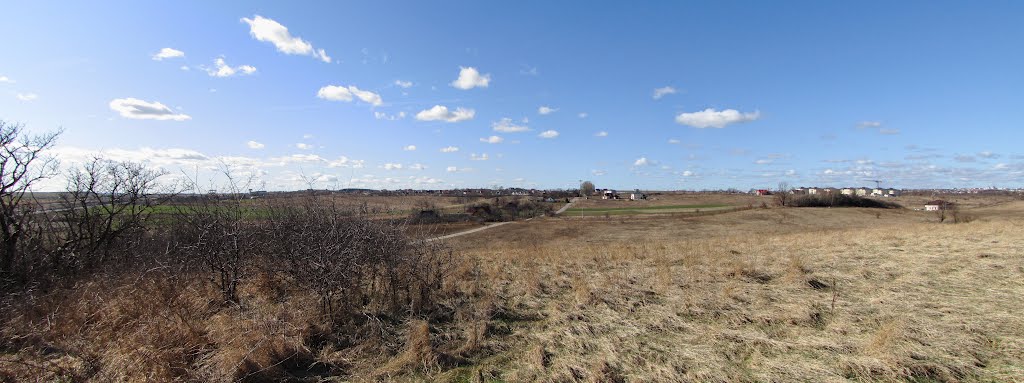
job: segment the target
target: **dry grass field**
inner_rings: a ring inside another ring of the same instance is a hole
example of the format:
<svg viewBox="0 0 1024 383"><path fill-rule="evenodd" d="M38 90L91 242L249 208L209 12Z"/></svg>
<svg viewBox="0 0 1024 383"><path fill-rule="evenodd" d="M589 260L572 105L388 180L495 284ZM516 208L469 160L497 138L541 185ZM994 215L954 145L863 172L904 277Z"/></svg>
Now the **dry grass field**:
<svg viewBox="0 0 1024 383"><path fill-rule="evenodd" d="M903 210L878 212L867 209L762 209L689 219L640 217L628 218L552 219L506 226L504 231L460 238L457 245L480 262L486 276L493 331L499 335L485 341L492 354L475 365L472 376L511 381L931 381L1012 381L1024 379L1024 321L1018 313L1024 311L1024 238L1024 202L1004 203L972 210L978 219L968 224L938 224L933 214Z"/></svg>
<svg viewBox="0 0 1024 383"><path fill-rule="evenodd" d="M226 308L212 304L217 294L210 285L155 271L146 277L84 281L69 292L44 297L3 325L4 352L0 356L0 381L303 381L578 382L670 381L694 382L827 381L999 382L1024 380L1024 251L1024 202L998 201L965 209L977 219L966 224L938 223L935 214L918 211L841 208L760 208L707 216L548 217L518 222L448 240L458 262L434 298L443 300L444 315L389 322L388 317L372 316L343 342L330 342L330 329L317 317L315 299L263 275L242 286L241 305ZM671 204L739 203L732 195L708 198L672 197Z"/></svg>

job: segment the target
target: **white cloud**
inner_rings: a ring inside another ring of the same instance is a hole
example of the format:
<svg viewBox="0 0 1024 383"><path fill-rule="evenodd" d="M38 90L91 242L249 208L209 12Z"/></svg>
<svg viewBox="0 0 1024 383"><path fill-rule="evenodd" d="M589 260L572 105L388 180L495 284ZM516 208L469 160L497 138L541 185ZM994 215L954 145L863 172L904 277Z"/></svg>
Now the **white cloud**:
<svg viewBox="0 0 1024 383"><path fill-rule="evenodd" d="M593 136L600 137L607 137L608 135L609 134L605 131L600 131L594 134L596 135Z"/></svg>
<svg viewBox="0 0 1024 383"><path fill-rule="evenodd" d="M602 176L607 174L608 173L604 170L592 170L591 173L595 176Z"/></svg>
<svg viewBox="0 0 1024 383"><path fill-rule="evenodd" d="M676 116L675 120L678 124L691 126L698 128L723 128L728 124L747 122L757 120L760 116L758 111L750 113L742 113L733 109L728 109L720 111L710 108L701 111L689 113L682 113Z"/></svg>
<svg viewBox="0 0 1024 383"><path fill-rule="evenodd" d="M559 110L556 108L552 108L548 106L542 106L538 108L538 113L542 115L547 115L555 112Z"/></svg>
<svg viewBox="0 0 1024 383"><path fill-rule="evenodd" d="M878 128L882 126L882 123L879 121L863 121L859 123L858 123L857 127L860 128Z"/></svg>
<svg viewBox="0 0 1024 383"><path fill-rule="evenodd" d="M217 77L231 77L237 74L242 75L251 75L258 70L254 67L249 65L243 65L235 67L229 66L223 58L217 58L214 62L215 67L205 69L210 76Z"/></svg>
<svg viewBox="0 0 1024 383"><path fill-rule="evenodd" d="M413 164L408 166L408 169L413 170L423 170L427 168L428 167L424 165L419 163L415 163Z"/></svg>
<svg viewBox="0 0 1024 383"><path fill-rule="evenodd" d="M311 134L306 133L308 134L303 134L302 138L305 139L311 139L315 136Z"/></svg>
<svg viewBox="0 0 1024 383"><path fill-rule="evenodd" d="M189 71L192 69L187 65L183 65L179 67L180 70L185 71Z"/></svg>
<svg viewBox="0 0 1024 383"><path fill-rule="evenodd" d="M691 177L695 175L695 173L689 170L686 170L679 174L682 175L684 177Z"/></svg>
<svg viewBox="0 0 1024 383"><path fill-rule="evenodd" d="M143 100L132 98L113 99L109 104L109 108L119 113L121 117L132 119L145 119L182 121L192 119L187 115L173 112L169 107L159 102L148 102Z"/></svg>
<svg viewBox="0 0 1024 383"><path fill-rule="evenodd" d="M402 148L404 149L401 150L408 151L414 151L418 148L414 145L408 145Z"/></svg>
<svg viewBox="0 0 1024 383"><path fill-rule="evenodd" d="M450 111L447 107L440 105L436 105L429 109L418 112L415 117L417 120L424 121L435 121L458 122L473 119L475 115L475 110L460 107L455 109L454 111Z"/></svg>
<svg viewBox="0 0 1024 383"><path fill-rule="evenodd" d="M352 101L354 96L364 102L377 106L383 103L381 96L376 93L359 89L355 86L348 86L328 85L318 89L317 97L326 100L348 102ZM375 117L379 118L375 113Z"/></svg>
<svg viewBox="0 0 1024 383"><path fill-rule="evenodd" d="M6 76L0 76L0 83L14 83L17 82L13 80Z"/></svg>
<svg viewBox="0 0 1024 383"><path fill-rule="evenodd" d="M770 164L774 162L774 160L770 159L759 159L755 161L755 164L763 165L766 164Z"/></svg>
<svg viewBox="0 0 1024 383"><path fill-rule="evenodd" d="M413 82L409 81L395 80L394 83L395 85L400 87L403 88L409 88L413 86Z"/></svg>
<svg viewBox="0 0 1024 383"><path fill-rule="evenodd" d="M530 131L531 129L524 125L517 125L509 118L502 118L501 120L492 124L493 130L498 132L509 133Z"/></svg>
<svg viewBox="0 0 1024 383"><path fill-rule="evenodd" d="M459 89L468 90L477 87L483 87L485 88L489 86L490 79L490 75L488 74L481 75L477 69L473 67L460 67L459 78L450 83L451 86Z"/></svg>
<svg viewBox="0 0 1024 383"><path fill-rule="evenodd" d="M315 180L317 182L337 182L339 178L335 175L327 174L317 174Z"/></svg>
<svg viewBox="0 0 1024 383"><path fill-rule="evenodd" d="M34 101L38 99L39 97L37 94L33 93L17 93L16 96L17 99L23 101Z"/></svg>
<svg viewBox="0 0 1024 383"><path fill-rule="evenodd" d="M364 102L377 106L381 105L383 102L381 97L379 94L369 91L361 90L354 86L349 86L348 89L358 98Z"/></svg>
<svg viewBox="0 0 1024 383"><path fill-rule="evenodd" d="M162 48L160 51L152 56L152 60L161 61L165 59L174 58L179 58L185 56L184 52L176 49L170 48Z"/></svg>
<svg viewBox="0 0 1024 383"><path fill-rule="evenodd" d="M262 149L266 146L265 145L259 142L255 141L248 141L246 144L248 148L253 149Z"/></svg>
<svg viewBox="0 0 1024 383"><path fill-rule="evenodd" d="M485 161L489 159L488 154L484 153L478 156L477 154L473 153L472 153L470 157L471 160L478 161Z"/></svg>
<svg viewBox="0 0 1024 383"><path fill-rule="evenodd" d="M452 173L453 172L458 172L459 170L457 167L453 166L449 166L446 168L446 172Z"/></svg>
<svg viewBox="0 0 1024 383"><path fill-rule="evenodd" d="M678 144L682 142L678 139L672 138L668 140L669 145L670 144Z"/></svg>
<svg viewBox="0 0 1024 383"><path fill-rule="evenodd" d="M333 168L341 167L350 168L363 168L366 160L354 160L349 158L345 156L341 156L336 160L328 162L328 167Z"/></svg>
<svg viewBox="0 0 1024 383"><path fill-rule="evenodd" d="M634 166L648 166L652 164L652 161L649 160L645 157L641 157L634 161Z"/></svg>
<svg viewBox="0 0 1024 383"><path fill-rule="evenodd" d="M399 170L403 168L403 165L399 163L385 163L382 167L386 170Z"/></svg>
<svg viewBox="0 0 1024 383"><path fill-rule="evenodd" d="M448 147L442 148L441 147L440 152L446 153L450 153L459 151L459 147L449 146Z"/></svg>
<svg viewBox="0 0 1024 383"><path fill-rule="evenodd" d="M390 115L384 112L374 111L374 117L379 120L386 120L393 121L403 119L406 117L406 113L403 111L393 115Z"/></svg>
<svg viewBox="0 0 1024 383"><path fill-rule="evenodd" d="M900 129L891 129L881 128L883 129L879 129L879 133L885 135L896 135L900 133Z"/></svg>
<svg viewBox="0 0 1024 383"><path fill-rule="evenodd" d="M1000 156L1001 155L988 151L983 151L978 153L978 156L984 158L988 159L991 158L999 158Z"/></svg>
<svg viewBox="0 0 1024 383"><path fill-rule="evenodd" d="M664 87L655 89L652 96L655 101L667 95L677 93L677 90L673 87L668 86Z"/></svg>
<svg viewBox="0 0 1024 383"><path fill-rule="evenodd" d="M302 143L297 143L296 142L295 147L301 150L309 150L314 148L314 146L310 144Z"/></svg>
<svg viewBox="0 0 1024 383"><path fill-rule="evenodd" d="M582 113L578 113L578 117L582 119L585 118L587 118L589 116L588 113L584 112L580 112Z"/></svg>
<svg viewBox="0 0 1024 383"><path fill-rule="evenodd" d="M542 132L537 136L539 137L548 139L553 138L555 138L559 136L559 132L558 132L554 130L548 130L543 132Z"/></svg>
<svg viewBox="0 0 1024 383"><path fill-rule="evenodd" d="M483 142L491 144L495 144L500 143L504 140L502 137L494 135L491 136L486 138L480 138L480 141Z"/></svg>
<svg viewBox="0 0 1024 383"><path fill-rule="evenodd" d="M296 36L292 36L286 27L274 20L257 15L255 15L253 19L245 18L240 19L250 26L250 33L252 37L259 41L272 43L279 52L292 55L306 55L311 56L325 62L330 63L331 59L323 49L314 49L312 44Z"/></svg>

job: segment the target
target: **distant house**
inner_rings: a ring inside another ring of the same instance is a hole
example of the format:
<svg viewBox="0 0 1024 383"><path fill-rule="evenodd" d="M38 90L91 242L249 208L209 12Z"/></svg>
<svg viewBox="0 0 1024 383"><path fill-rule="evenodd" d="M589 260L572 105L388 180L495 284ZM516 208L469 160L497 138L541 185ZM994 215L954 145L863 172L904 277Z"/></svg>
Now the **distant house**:
<svg viewBox="0 0 1024 383"><path fill-rule="evenodd" d="M810 188L805 189L806 194L809 195L815 195L819 193L819 189L817 188L812 187Z"/></svg>
<svg viewBox="0 0 1024 383"><path fill-rule="evenodd" d="M769 190L765 189L757 189L755 192L756 195L760 196L771 195L771 193Z"/></svg>
<svg viewBox="0 0 1024 383"><path fill-rule="evenodd" d="M854 191L855 195L860 196L865 196L870 194L871 190L867 188L862 187L860 188L856 188Z"/></svg>
<svg viewBox="0 0 1024 383"><path fill-rule="evenodd" d="M951 209L954 205L953 203L942 200L933 200L925 204L925 211L932 211L947 210Z"/></svg>
<svg viewBox="0 0 1024 383"><path fill-rule="evenodd" d="M839 192L843 195L851 195L855 194L855 190L852 188L844 188Z"/></svg>
<svg viewBox="0 0 1024 383"><path fill-rule="evenodd" d="M614 190L607 189L603 191L602 195L602 199L617 199L617 196Z"/></svg>
<svg viewBox="0 0 1024 383"><path fill-rule="evenodd" d="M886 194L884 189L878 188L872 189L871 194L871 195L876 196L881 196Z"/></svg>

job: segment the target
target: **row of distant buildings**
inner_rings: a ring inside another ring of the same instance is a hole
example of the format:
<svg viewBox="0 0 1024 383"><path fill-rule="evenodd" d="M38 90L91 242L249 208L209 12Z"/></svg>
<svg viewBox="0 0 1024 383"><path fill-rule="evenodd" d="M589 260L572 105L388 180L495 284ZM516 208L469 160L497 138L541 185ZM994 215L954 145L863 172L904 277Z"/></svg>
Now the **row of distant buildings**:
<svg viewBox="0 0 1024 383"><path fill-rule="evenodd" d="M901 194L901 190L889 188L869 188L865 187L851 188L839 188L825 187L821 188L815 187L800 187L789 190L788 193L799 195L826 195L835 194L859 196L894 197ZM753 194L762 195L770 195L775 192L765 189L757 189Z"/></svg>

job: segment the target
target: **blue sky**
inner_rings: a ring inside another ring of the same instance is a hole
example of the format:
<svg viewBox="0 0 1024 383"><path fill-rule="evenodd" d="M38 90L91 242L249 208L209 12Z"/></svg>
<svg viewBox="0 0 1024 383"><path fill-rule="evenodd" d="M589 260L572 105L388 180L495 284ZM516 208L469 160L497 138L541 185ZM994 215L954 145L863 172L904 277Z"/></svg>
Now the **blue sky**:
<svg viewBox="0 0 1024 383"><path fill-rule="evenodd" d="M171 179L191 174L212 185L223 181L215 174L225 166L238 176L255 179L257 189L286 190L308 187L435 188L504 186L570 188L581 179L592 179L598 187L659 189L764 188L785 181L797 186L863 186L878 178L888 187L1020 187L1024 178L1024 157L1021 109L1024 104L1023 4L1016 2L685 2L618 3L570 2L323 2L319 3L119 2L72 4L61 2L13 2L0 5L0 117L35 131L65 129L53 152L67 168L98 154L167 169ZM56 189L63 183L55 177L47 186Z"/></svg>

